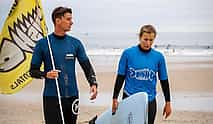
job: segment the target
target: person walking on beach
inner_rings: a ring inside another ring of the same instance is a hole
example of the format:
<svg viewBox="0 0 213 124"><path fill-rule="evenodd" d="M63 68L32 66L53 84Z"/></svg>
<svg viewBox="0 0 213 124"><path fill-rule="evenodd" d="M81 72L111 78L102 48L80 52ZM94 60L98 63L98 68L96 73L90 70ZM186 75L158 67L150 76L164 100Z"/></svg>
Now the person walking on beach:
<svg viewBox="0 0 213 124"><path fill-rule="evenodd" d="M82 68L89 83L90 87L91 96L91 100L95 99L97 95L97 87L96 76L94 71L83 46L80 40L66 34L66 32L70 31L72 24L73 24L72 19L72 12L71 8L63 7L58 7L53 10L52 15L52 20L54 24L54 32L49 35L48 36L53 55L56 70L53 70L53 67L51 63L51 56L48 47L48 41L47 37L39 40L34 49L32 60L31 59L30 75L35 78L45 78L45 85L43 95L43 107L45 123L48 124L62 124L62 118L60 113L60 109L57 94L57 90L55 80L57 78L59 85L59 91L60 89L62 107L64 120L65 124L76 124L77 117L78 111L78 105L79 101L78 100L79 96L75 73L75 63L77 58ZM44 71L39 70L43 61L44 67Z"/></svg>
<svg viewBox="0 0 213 124"><path fill-rule="evenodd" d="M138 45L132 47L125 50L122 54L119 62L117 75L114 88L113 97L112 108L112 112L115 113L118 106L118 101L117 99L125 79L125 84L123 92L123 99L124 99L138 92L146 92L148 95L148 124L154 124L157 109L156 104L156 91L157 75L158 75L165 99L165 105L163 111L163 116L164 114L166 119L171 113L170 93L169 82L167 72L166 64L164 56L159 52L153 49L152 46L153 42L156 37L157 33L155 29L152 25L144 25L141 29L139 34L139 38L140 42Z"/></svg>

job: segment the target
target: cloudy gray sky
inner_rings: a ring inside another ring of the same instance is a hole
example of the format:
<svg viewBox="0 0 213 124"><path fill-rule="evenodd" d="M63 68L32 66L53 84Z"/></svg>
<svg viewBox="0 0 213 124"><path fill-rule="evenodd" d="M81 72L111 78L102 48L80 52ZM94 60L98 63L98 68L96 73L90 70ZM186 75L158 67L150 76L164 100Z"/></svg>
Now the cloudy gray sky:
<svg viewBox="0 0 213 124"><path fill-rule="evenodd" d="M69 6L73 8L74 23L73 28L73 32L109 32L137 32L141 25L146 24L154 24L158 29L158 31L165 32L213 32L213 0L148 0L150 1L144 0L42 0L44 10L46 18L47 23L50 30L52 30L52 24L50 14L54 7L61 5L64 6ZM3 23L6 17L13 0L0 0L0 28L2 28Z"/></svg>

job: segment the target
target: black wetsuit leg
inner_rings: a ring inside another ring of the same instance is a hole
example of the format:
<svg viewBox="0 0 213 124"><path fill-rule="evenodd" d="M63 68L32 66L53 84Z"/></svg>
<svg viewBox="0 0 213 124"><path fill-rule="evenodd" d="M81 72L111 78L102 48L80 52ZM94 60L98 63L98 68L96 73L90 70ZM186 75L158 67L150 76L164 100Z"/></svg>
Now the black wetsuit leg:
<svg viewBox="0 0 213 124"><path fill-rule="evenodd" d="M44 95L43 100L44 116L45 120L45 124L62 124L62 120L61 116L60 109L57 97L45 97ZM61 98L63 112L65 123L66 124L76 124L77 119L78 107L79 101L77 96L75 97Z"/></svg>

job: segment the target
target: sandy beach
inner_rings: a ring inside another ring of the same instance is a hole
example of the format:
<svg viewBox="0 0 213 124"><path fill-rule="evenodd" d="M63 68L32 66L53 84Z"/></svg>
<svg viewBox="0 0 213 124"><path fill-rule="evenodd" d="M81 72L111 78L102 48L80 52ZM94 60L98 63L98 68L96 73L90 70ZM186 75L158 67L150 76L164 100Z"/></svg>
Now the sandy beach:
<svg viewBox="0 0 213 124"><path fill-rule="evenodd" d="M164 98L161 91L160 85L158 83L158 110L156 120L156 124L213 124L213 106L212 108L213 100L213 65L213 61L202 61L200 62L168 62L168 67L172 98L172 103L173 113L167 120L163 119L162 114L162 109L164 102ZM0 124L44 124L43 118L42 107L42 94L43 80L34 80L29 85L19 92L13 95L4 95L0 94ZM112 64L108 68L107 64L104 68L102 65L96 65L96 63L93 63L95 67L99 84L99 94L97 99L94 103L90 103L88 96L89 96L89 88L85 78L81 70L78 73L78 82L80 93L80 110L78 120L78 124L85 124L93 117L97 114L98 115L105 111L105 110L111 106L111 95L113 90L114 82L116 74L116 65ZM104 101L102 97L106 97ZM199 66L201 65L207 65L205 66Z"/></svg>

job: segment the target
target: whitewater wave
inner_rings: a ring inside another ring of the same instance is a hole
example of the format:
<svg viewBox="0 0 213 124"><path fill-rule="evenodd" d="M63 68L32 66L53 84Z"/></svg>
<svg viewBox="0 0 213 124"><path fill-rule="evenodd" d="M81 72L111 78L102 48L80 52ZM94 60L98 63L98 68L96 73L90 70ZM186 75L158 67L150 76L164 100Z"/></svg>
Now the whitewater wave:
<svg viewBox="0 0 213 124"><path fill-rule="evenodd" d="M155 49L158 51L162 53L167 56L213 56L213 49L176 49L172 48L174 49ZM100 56L98 55L103 56L101 55L108 56L120 56L122 53L124 49L117 49L110 48L106 49L91 49L87 51L87 54L93 56Z"/></svg>

